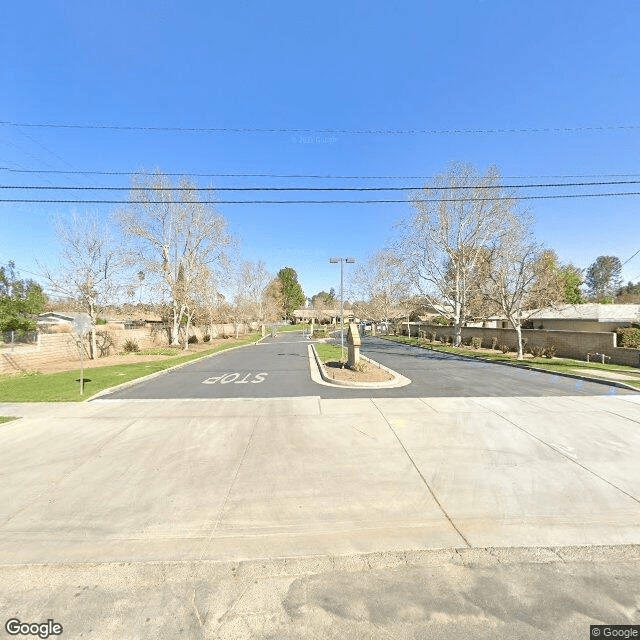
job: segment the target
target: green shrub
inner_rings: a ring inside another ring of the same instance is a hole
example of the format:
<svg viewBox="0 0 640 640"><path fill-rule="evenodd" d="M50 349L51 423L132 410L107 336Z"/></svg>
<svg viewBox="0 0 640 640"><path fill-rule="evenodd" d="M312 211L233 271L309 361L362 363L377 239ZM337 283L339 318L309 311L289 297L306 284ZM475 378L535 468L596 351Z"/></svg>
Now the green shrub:
<svg viewBox="0 0 640 640"><path fill-rule="evenodd" d="M96 318L96 325L103 325L107 324L107 320L103 318Z"/></svg>
<svg viewBox="0 0 640 640"><path fill-rule="evenodd" d="M506 354L510 349L510 347L504 343L499 345L499 349L501 350L503 354Z"/></svg>
<svg viewBox="0 0 640 640"><path fill-rule="evenodd" d="M471 341L471 345L473 349L479 349L482 345L482 338L480 337L473 337Z"/></svg>
<svg viewBox="0 0 640 640"><path fill-rule="evenodd" d="M622 347L640 349L640 328L629 327L627 328L619 328L617 331L617 346Z"/></svg>
<svg viewBox="0 0 640 640"><path fill-rule="evenodd" d="M211 336L209 334L205 334L203 337L203 342L209 342L211 340Z"/></svg>
<svg viewBox="0 0 640 640"><path fill-rule="evenodd" d="M440 316L436 316L433 320L434 323L437 324L445 326L449 325L449 320L443 316L439 315Z"/></svg>
<svg viewBox="0 0 640 640"><path fill-rule="evenodd" d="M497 337L493 337L491 343L491 349L496 350L498 341L498 339Z"/></svg>
<svg viewBox="0 0 640 640"><path fill-rule="evenodd" d="M550 359L554 357L556 353L556 349L555 345L551 344L545 347L543 353L544 357L548 358Z"/></svg>
<svg viewBox="0 0 640 640"><path fill-rule="evenodd" d="M124 351L127 353L139 352L140 348L138 344L135 340L131 339L128 339L125 343L123 347Z"/></svg>
<svg viewBox="0 0 640 640"><path fill-rule="evenodd" d="M197 344L199 341L197 337L198 336L193 335L188 338L188 343L191 344Z"/></svg>

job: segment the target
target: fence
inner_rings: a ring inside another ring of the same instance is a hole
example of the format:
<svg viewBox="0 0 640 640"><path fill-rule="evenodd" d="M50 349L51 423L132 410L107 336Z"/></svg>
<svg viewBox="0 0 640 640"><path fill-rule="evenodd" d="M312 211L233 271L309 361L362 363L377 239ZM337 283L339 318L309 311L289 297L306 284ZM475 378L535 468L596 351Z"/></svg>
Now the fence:
<svg viewBox="0 0 640 640"><path fill-rule="evenodd" d="M17 331L12 330L0 333L0 348L9 349L13 350L17 347L27 345L37 345L38 339L38 332Z"/></svg>
<svg viewBox="0 0 640 640"><path fill-rule="evenodd" d="M33 332L19 336L23 341L18 343L18 331L14 335L0 334L4 342L0 342L0 374L17 372L23 370L36 370L47 363L65 361L76 361L78 357L78 338L65 327L40 333ZM122 351L127 340L134 340L141 349L169 345L169 325L158 324L141 327L122 323L101 325L96 327L98 334L103 332L108 335L112 343L110 354L116 354ZM215 324L203 326L192 327L190 333L202 341L205 335L209 335L213 339L226 336L235 336L236 328L235 324ZM250 325L242 324L238 327L241 335L258 328L257 322ZM84 337L84 352L88 358L90 351L90 334ZM100 353L100 342L98 338L98 353Z"/></svg>
<svg viewBox="0 0 640 640"><path fill-rule="evenodd" d="M586 354L595 352L607 355L611 358L610 363L632 366L640 366L640 349L617 348L617 335L613 332L595 332L533 329L522 329L522 338L529 347L537 346L542 348L552 345L556 347L556 355L586 361ZM505 344L513 349L517 343L517 335L515 329L503 329L480 327L462 327L462 339L466 342L473 338L480 338L484 347L491 347L495 341L496 345ZM428 338L432 333L439 337L451 337L455 335L453 326L434 325L422 323L409 323L409 331L412 336L418 336L422 331ZM402 324L402 333L407 334L407 322Z"/></svg>

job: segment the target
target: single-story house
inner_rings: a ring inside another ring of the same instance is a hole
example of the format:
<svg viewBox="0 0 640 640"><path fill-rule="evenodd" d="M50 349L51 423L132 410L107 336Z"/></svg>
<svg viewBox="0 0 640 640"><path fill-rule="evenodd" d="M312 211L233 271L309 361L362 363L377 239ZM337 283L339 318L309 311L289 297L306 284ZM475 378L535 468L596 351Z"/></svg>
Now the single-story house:
<svg viewBox="0 0 640 640"><path fill-rule="evenodd" d="M606 304L588 303L586 304L569 304L537 310L526 317L534 329L602 332L610 332L622 327L627 327L635 323L640 323L640 304ZM483 326L493 328L511 328L510 323L502 316L493 316L481 322L469 323L468 326Z"/></svg>

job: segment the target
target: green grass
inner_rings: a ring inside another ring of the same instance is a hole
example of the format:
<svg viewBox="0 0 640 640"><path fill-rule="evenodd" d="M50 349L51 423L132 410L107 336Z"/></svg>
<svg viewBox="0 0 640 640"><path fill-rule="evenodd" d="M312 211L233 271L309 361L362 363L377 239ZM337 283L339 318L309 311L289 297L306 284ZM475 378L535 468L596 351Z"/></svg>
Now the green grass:
<svg viewBox="0 0 640 640"><path fill-rule="evenodd" d="M277 329L278 332L303 331L301 330L310 328L310 323L304 323L306 324L286 325L278 326Z"/></svg>
<svg viewBox="0 0 640 640"><path fill-rule="evenodd" d="M137 351L139 352L122 352L118 355L124 356L131 355L153 355L174 356L184 352L184 349L181 347L155 347Z"/></svg>
<svg viewBox="0 0 640 640"><path fill-rule="evenodd" d="M342 352L340 347L333 344L323 343L317 343L315 347L319 357L323 362L330 361L341 361ZM346 354L346 348L345 350L345 356Z"/></svg>
<svg viewBox="0 0 640 640"><path fill-rule="evenodd" d="M79 370L47 374L28 372L15 375L0 375L0 402L41 402L82 401L105 389L163 370L182 363L198 359L219 351L254 342L260 338L259 334L255 333L242 340L216 346L208 350L169 358L152 362L134 363L85 369L84 374L85 385L83 395L79 394Z"/></svg>
<svg viewBox="0 0 640 640"><path fill-rule="evenodd" d="M0 424L9 422L13 420L17 419L17 417L9 416L0 416Z"/></svg>
<svg viewBox="0 0 640 640"><path fill-rule="evenodd" d="M423 347L427 346L433 350L492 360L512 362L521 365L545 369L552 371L571 373L579 373L587 377L596 377L592 374L583 373L579 370L590 369L618 372L633 372L638 373L638 368L629 367L622 365L614 365L583 361L566 358L527 358L526 360L518 361L515 354L509 353L505 354L501 353L481 352L472 349L458 348L440 343L429 343L421 342L416 338L404 336L384 336L384 338L393 341ZM640 388L640 379L636 380L625 380L621 382Z"/></svg>

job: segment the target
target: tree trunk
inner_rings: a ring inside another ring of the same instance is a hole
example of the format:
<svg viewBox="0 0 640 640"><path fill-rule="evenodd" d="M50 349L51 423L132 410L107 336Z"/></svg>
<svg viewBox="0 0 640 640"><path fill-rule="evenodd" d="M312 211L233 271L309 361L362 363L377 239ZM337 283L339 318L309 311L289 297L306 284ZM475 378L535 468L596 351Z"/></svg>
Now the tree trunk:
<svg viewBox="0 0 640 640"><path fill-rule="evenodd" d="M522 343L521 325L519 321L517 322L511 321L516 331L517 337L517 360L523 360L524 358Z"/></svg>
<svg viewBox="0 0 640 640"><path fill-rule="evenodd" d="M174 301L173 310L173 318L171 334L171 346L179 346L179 334L180 322L182 315L182 306L178 307Z"/></svg>
<svg viewBox="0 0 640 640"><path fill-rule="evenodd" d="M190 321L190 317L188 315L187 320L185 332L185 337L184 346L183 348L185 351L188 350L189 338Z"/></svg>

